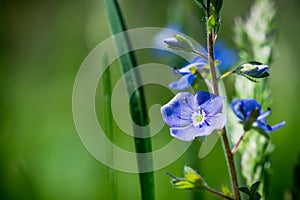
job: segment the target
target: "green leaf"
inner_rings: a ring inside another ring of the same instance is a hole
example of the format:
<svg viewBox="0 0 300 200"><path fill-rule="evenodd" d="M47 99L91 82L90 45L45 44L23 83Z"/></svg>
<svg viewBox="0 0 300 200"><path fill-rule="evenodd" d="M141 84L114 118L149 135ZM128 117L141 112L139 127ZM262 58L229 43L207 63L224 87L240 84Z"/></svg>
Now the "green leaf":
<svg viewBox="0 0 300 200"><path fill-rule="evenodd" d="M186 38L182 35L178 34L174 34L174 38L168 38L163 41L168 45L165 47L174 50L179 50L189 52L193 52L194 50L193 46L187 38Z"/></svg>
<svg viewBox="0 0 300 200"><path fill-rule="evenodd" d="M223 194L229 197L232 197L232 193L230 189L224 184L222 184L222 190Z"/></svg>
<svg viewBox="0 0 300 200"><path fill-rule="evenodd" d="M133 119L138 125L144 126L148 124L148 117L145 98L144 93L142 87L138 87L140 80L139 74L127 73L130 75L126 77L126 83L128 91L132 91L133 89L138 88L132 95L130 101L130 111ZM148 153L147 155L143 157L137 156L138 166L139 168L146 167L147 173L139 173L140 186L141 190L141 195L143 200L153 200L155 196L154 191L154 180L153 167L152 154ZM104 4L104 8L107 16L112 33L115 34L126 31L127 30L123 19L119 5L117 0L103 0ZM116 42L115 44L118 50L122 52L130 52L119 58L122 73L124 74L133 69L137 64L135 56L130 47L131 45L128 37L126 35L122 38L124 42ZM138 137L134 137L135 149L137 153L144 153L152 151L150 134L148 129L142 129L143 133L137 133L138 130L134 130L134 135L138 135L142 134L144 138Z"/></svg>
<svg viewBox="0 0 300 200"><path fill-rule="evenodd" d="M207 9L205 5L206 5L206 0L194 0L194 1L199 7L204 9L206 12Z"/></svg>
<svg viewBox="0 0 300 200"><path fill-rule="evenodd" d="M248 194L250 196L251 195L250 190L246 187L240 187L239 190L244 193Z"/></svg>
<svg viewBox="0 0 300 200"><path fill-rule="evenodd" d="M172 175L168 174L172 177L172 181L171 182L175 188L182 189L201 189L208 188L207 184L201 175L200 175L193 169L187 166L185 166L184 169L184 178L177 178Z"/></svg>
<svg viewBox="0 0 300 200"><path fill-rule="evenodd" d="M255 83L256 83L260 82L256 79L252 77L245 74L238 74L237 72L237 74L242 76Z"/></svg>
<svg viewBox="0 0 300 200"><path fill-rule="evenodd" d="M211 3L214 7L216 16L219 16L223 5L223 0L211 0Z"/></svg>
<svg viewBox="0 0 300 200"><path fill-rule="evenodd" d="M255 194L257 191L260 184L260 181L259 181L255 183L251 186L250 190L251 194Z"/></svg>
<svg viewBox="0 0 300 200"><path fill-rule="evenodd" d="M174 187L178 189L191 189L196 188L194 184L186 180L178 180L180 181L176 180L176 181L173 180L172 182Z"/></svg>
<svg viewBox="0 0 300 200"><path fill-rule="evenodd" d="M261 199L261 195L257 192L256 192L253 198L254 200L258 200Z"/></svg>
<svg viewBox="0 0 300 200"><path fill-rule="evenodd" d="M212 30L215 28L216 24L215 16L213 15L211 15L208 19L207 23L208 23L209 34L210 33L212 33Z"/></svg>
<svg viewBox="0 0 300 200"><path fill-rule="evenodd" d="M107 132L107 136L111 142L114 142L113 121L112 113L111 108L111 86L110 69L111 68L107 67L103 74L103 86L104 100L103 98L104 104L104 111L105 118L104 128L106 134ZM115 169L111 168L108 167L108 169L109 191L113 200L117 199L117 186L116 173ZM110 163L114 163L114 157L113 148L111 145L107 145L106 149L107 155L107 159L110 159ZM107 66L108 64L107 56L105 55L103 59L103 66Z"/></svg>

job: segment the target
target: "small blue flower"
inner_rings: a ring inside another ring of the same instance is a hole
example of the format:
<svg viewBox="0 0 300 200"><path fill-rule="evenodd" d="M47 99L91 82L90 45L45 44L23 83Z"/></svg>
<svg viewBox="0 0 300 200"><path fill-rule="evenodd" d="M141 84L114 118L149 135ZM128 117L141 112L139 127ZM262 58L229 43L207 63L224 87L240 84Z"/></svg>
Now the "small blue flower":
<svg viewBox="0 0 300 200"><path fill-rule="evenodd" d="M197 57L195 57L192 61L192 63L178 70L175 70L176 73L183 75L178 81L171 82L169 85L169 87L175 90L183 90L187 88L191 87L191 86L196 78L197 78L197 70L199 70L207 63L204 59Z"/></svg>
<svg viewBox="0 0 300 200"><path fill-rule="evenodd" d="M170 127L170 132L172 136L184 141L192 141L195 137L202 136L206 136L211 134L215 130L222 129L225 125L226 119L224 114L222 113L224 97L219 97L219 96L202 91L198 91L195 96L188 92L179 93L168 103L161 108L161 113L164 120Z"/></svg>
<svg viewBox="0 0 300 200"><path fill-rule="evenodd" d="M271 114L271 109L267 109L269 110L267 112L263 112L261 106L255 99L251 98L252 99L244 99L240 100L236 99L231 102L230 105L231 108L235 114L243 123L245 131L249 130L251 127L255 128L262 133L266 133L268 134L276 130L285 125L285 121L282 122L275 125L271 126L266 122L266 117Z"/></svg>
<svg viewBox="0 0 300 200"><path fill-rule="evenodd" d="M192 85L199 74L200 73L196 73L196 70L200 71L205 65L208 65L208 62L204 59L197 56L193 58L192 63L178 70L175 70L176 73L183 75L178 81L170 82L169 87L175 90L183 90L188 88ZM215 59L219 61L219 65L217 66L218 70L220 70L221 73L228 70L231 66L233 66L237 59L237 55L235 50L227 48L224 42L220 41L217 41L215 45Z"/></svg>
<svg viewBox="0 0 300 200"><path fill-rule="evenodd" d="M241 65L238 67L233 71L232 72L245 77L254 82L257 82L256 78L264 78L269 76L268 70L269 68L269 66L255 61L251 61Z"/></svg>

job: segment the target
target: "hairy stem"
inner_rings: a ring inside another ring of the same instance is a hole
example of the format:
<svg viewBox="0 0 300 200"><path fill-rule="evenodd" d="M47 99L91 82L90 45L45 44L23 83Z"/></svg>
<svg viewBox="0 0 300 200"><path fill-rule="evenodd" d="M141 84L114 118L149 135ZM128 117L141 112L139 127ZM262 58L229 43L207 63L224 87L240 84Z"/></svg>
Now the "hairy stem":
<svg viewBox="0 0 300 200"><path fill-rule="evenodd" d="M240 200L240 194L238 188L237 174L235 169L234 158L233 160L233 155L231 152L227 135L226 129L225 126L222 130L221 134L224 147L227 160L227 161L229 168L230 175L231 179L231 182L233 186L234 194L236 200Z"/></svg>
<svg viewBox="0 0 300 200"><path fill-rule="evenodd" d="M226 128L224 127L221 132L221 136L227 161L229 167L229 171L231 179L231 184L232 182L234 192L234 196L236 200L240 200L240 196L238 188L237 174L235 169L234 162L229 143L227 135ZM219 95L218 81L214 61L214 42L213 31L211 31L210 32L208 23L206 23L207 25L207 44L209 57L208 58L211 71L212 79L213 84L214 94ZM209 19L210 15L210 0L207 0L207 20Z"/></svg>

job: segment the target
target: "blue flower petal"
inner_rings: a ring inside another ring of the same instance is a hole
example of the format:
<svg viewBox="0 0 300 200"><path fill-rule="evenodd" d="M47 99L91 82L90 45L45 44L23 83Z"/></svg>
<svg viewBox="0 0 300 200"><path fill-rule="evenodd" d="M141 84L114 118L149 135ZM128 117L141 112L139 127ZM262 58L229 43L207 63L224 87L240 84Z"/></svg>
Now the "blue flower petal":
<svg viewBox="0 0 300 200"><path fill-rule="evenodd" d="M180 140L186 141L190 141L194 140L196 136L195 137L194 131L195 133L195 128L192 123L191 125L184 127L176 127L170 128L170 134L174 137Z"/></svg>
<svg viewBox="0 0 300 200"><path fill-rule="evenodd" d="M266 117L270 115L271 114L271 110L269 107L268 111L258 116L257 120L259 121L264 120L265 122Z"/></svg>
<svg viewBox="0 0 300 200"><path fill-rule="evenodd" d="M161 113L164 120L169 126L173 127L177 127L186 126L192 123L192 121L191 116L196 106L195 107L194 97L191 93L187 92L181 92L183 93L178 93L170 102L162 107L161 108Z"/></svg>
<svg viewBox="0 0 300 200"><path fill-rule="evenodd" d="M223 128L225 126L226 122L226 118L224 114L220 113L219 113L215 115L214 116L209 118L210 119L206 119L206 122L201 126L200 126L196 129L195 136L205 136L209 135L215 130L219 130Z"/></svg>
<svg viewBox="0 0 300 200"><path fill-rule="evenodd" d="M232 100L230 104L230 106L232 110L239 119L243 121L245 117L243 113L241 107L240 109L241 103L241 101L237 99L233 100Z"/></svg>
<svg viewBox="0 0 300 200"><path fill-rule="evenodd" d="M255 69L248 71L243 74L245 74L252 77L258 77L262 74L263 74L268 71L269 67L268 65L258 65Z"/></svg>
<svg viewBox="0 0 300 200"><path fill-rule="evenodd" d="M252 99L233 100L230 104L230 106L237 117L243 121L247 120L251 113L255 108L258 108L260 113L262 112L261 110L261 106L259 105L255 99L251 98Z"/></svg>
<svg viewBox="0 0 300 200"><path fill-rule="evenodd" d="M177 81L171 82L169 85L169 87L175 90L181 90L191 87L191 86L193 83L196 77L196 75L192 74L187 74L183 76Z"/></svg>
<svg viewBox="0 0 300 200"><path fill-rule="evenodd" d="M218 113L221 113L223 108L223 104L225 97L222 97L214 95L213 97L204 103L199 106L204 109L207 112L205 113L209 113L209 115L214 115Z"/></svg>
<svg viewBox="0 0 300 200"><path fill-rule="evenodd" d="M270 115L271 111L269 108L267 112L263 112L263 111L260 104L254 99L248 99L236 100L238 99L231 101L230 106L233 111L239 119L243 121L245 131L246 130L248 130L249 122L249 118L252 111L256 108L257 108L259 112L259 116L253 121L252 126L253 127L257 128L261 131L265 133L270 133L276 130L285 125L284 121L280 123L273 126L270 126L266 121L266 117Z"/></svg>
<svg viewBox="0 0 300 200"><path fill-rule="evenodd" d="M260 114L262 111L260 104L253 98L249 98L251 99L242 99L241 102L241 109L246 118L247 119L250 115L253 110L257 108L258 108Z"/></svg>
<svg viewBox="0 0 300 200"><path fill-rule="evenodd" d="M209 92L202 91L198 91L195 96L195 98L199 106L200 106L206 102L219 96L217 96L217 95L209 93Z"/></svg>
<svg viewBox="0 0 300 200"><path fill-rule="evenodd" d="M225 115L221 113L223 106L223 102L224 98L202 91L198 91L194 97L191 93L187 92L178 93L168 104L164 105L161 109L161 113L164 120L171 127L170 132L172 136L184 141L190 141L199 136L206 136L210 134L215 130L222 129L225 125L226 120Z"/></svg>
<svg viewBox="0 0 300 200"><path fill-rule="evenodd" d="M275 131L284 126L285 126L286 122L284 121L282 121L282 122L272 126L271 129L272 127L272 131Z"/></svg>
<svg viewBox="0 0 300 200"><path fill-rule="evenodd" d="M176 71L181 74L190 74L191 72L190 70L191 68L197 66L195 67L202 68L206 63L204 62L192 62L192 63Z"/></svg>

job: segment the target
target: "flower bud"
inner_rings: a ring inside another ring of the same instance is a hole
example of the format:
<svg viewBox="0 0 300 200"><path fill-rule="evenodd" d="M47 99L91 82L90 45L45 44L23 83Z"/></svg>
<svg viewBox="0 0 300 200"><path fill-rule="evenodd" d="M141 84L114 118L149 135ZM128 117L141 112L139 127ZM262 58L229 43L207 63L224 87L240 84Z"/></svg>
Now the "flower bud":
<svg viewBox="0 0 300 200"><path fill-rule="evenodd" d="M180 50L188 52L193 52L194 50L193 46L188 39L183 36L183 35L176 34L175 33L174 38L168 38L163 41L168 45L165 47L173 50Z"/></svg>

